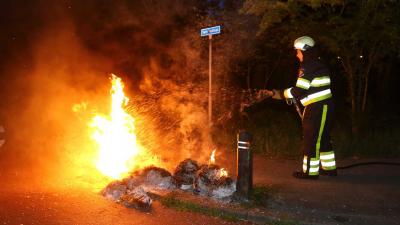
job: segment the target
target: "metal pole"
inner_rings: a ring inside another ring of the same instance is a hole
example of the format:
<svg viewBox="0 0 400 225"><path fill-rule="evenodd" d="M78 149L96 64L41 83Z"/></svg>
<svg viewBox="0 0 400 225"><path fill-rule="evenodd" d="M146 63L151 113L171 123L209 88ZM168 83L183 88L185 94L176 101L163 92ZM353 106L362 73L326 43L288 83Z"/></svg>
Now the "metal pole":
<svg viewBox="0 0 400 225"><path fill-rule="evenodd" d="M209 92L208 109L209 127L210 129L212 126L212 35L209 35Z"/></svg>

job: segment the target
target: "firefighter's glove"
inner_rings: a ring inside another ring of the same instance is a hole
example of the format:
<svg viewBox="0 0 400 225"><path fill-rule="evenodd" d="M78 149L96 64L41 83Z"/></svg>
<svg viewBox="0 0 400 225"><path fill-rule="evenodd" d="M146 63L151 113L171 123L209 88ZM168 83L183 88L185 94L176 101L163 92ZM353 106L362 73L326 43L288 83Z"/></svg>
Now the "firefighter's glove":
<svg viewBox="0 0 400 225"><path fill-rule="evenodd" d="M272 96L270 96L274 99L280 100L284 99L284 97L282 91L274 89L272 91Z"/></svg>

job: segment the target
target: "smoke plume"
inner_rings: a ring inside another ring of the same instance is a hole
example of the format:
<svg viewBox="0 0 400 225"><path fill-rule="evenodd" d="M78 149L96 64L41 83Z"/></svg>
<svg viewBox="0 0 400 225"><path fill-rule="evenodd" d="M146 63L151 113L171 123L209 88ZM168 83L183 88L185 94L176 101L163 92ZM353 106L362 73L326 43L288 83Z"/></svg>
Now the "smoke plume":
<svg viewBox="0 0 400 225"><path fill-rule="evenodd" d="M52 175L69 174L73 176L82 176L94 166L87 160L95 158L90 138L87 133L87 124L95 112L106 112L109 102L109 74L114 73L121 77L126 85L126 95L131 98L130 111L137 120L138 141L163 160L167 168L171 169L182 159L192 157L201 160L206 160L212 150L207 123L207 82L206 65L200 54L205 53L198 32L200 27L195 23L196 16L193 7L188 7L188 2L176 0L172 1L65 1L61 4L44 0L33 3L29 13L22 18L27 21L32 19L39 20L31 31L25 31L28 59L22 59L17 56L7 65L1 80L7 80L10 85L2 94L6 96L15 96L8 101L7 109L4 113L10 135L7 145L2 149L6 155L13 158L13 164L30 168L44 169ZM72 111L73 105L80 107L79 113ZM24 69L19 67L21 62L29 66Z"/></svg>

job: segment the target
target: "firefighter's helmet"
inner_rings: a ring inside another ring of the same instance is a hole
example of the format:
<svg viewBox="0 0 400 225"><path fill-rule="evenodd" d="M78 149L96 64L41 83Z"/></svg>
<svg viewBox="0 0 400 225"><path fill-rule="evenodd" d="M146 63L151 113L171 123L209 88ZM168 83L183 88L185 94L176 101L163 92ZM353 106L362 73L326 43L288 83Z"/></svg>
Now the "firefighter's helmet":
<svg viewBox="0 0 400 225"><path fill-rule="evenodd" d="M297 49L304 51L314 46L315 42L314 41L311 37L307 36L303 36L298 38L294 41L294 48Z"/></svg>

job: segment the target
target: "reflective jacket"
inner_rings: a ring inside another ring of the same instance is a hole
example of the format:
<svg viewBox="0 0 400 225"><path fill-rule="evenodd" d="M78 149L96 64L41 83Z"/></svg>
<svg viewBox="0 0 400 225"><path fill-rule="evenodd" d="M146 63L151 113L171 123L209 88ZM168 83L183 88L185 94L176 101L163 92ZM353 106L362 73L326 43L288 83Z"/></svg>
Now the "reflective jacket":
<svg viewBox="0 0 400 225"><path fill-rule="evenodd" d="M285 98L294 98L301 101L302 105L304 106L327 99L332 97L330 86L331 82L329 69L320 62L320 60L311 60L309 61L304 61L299 70L298 78L295 86L284 90L284 94Z"/></svg>

